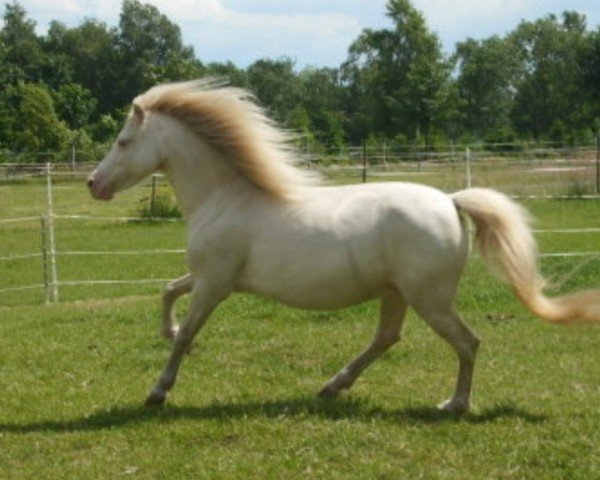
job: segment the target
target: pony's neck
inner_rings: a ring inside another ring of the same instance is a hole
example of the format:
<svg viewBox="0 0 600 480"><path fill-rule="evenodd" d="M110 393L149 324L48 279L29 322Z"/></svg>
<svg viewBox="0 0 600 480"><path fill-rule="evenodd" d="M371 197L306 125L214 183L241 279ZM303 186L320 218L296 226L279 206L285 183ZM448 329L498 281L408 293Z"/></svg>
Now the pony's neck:
<svg viewBox="0 0 600 480"><path fill-rule="evenodd" d="M250 186L223 155L198 137L176 122L164 118L164 127L160 129L162 142L165 152L163 168L172 186L179 205L185 218L189 218L200 206L216 194L226 192L229 188L246 189Z"/></svg>

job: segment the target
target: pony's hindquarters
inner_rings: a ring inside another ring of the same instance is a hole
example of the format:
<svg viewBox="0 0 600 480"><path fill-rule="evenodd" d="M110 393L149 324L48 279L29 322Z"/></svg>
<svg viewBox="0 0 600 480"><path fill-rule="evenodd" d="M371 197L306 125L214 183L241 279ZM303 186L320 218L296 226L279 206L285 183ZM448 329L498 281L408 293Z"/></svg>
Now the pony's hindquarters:
<svg viewBox="0 0 600 480"><path fill-rule="evenodd" d="M501 193L488 189L474 188L457 192L451 197L457 208L471 218L476 228L475 239L484 260L503 281L510 285L521 302L534 314L548 321L564 324L600 322L600 290L589 290L552 298L545 296L543 290L545 282L538 270L538 252L536 243L529 226L529 215L523 208Z"/></svg>

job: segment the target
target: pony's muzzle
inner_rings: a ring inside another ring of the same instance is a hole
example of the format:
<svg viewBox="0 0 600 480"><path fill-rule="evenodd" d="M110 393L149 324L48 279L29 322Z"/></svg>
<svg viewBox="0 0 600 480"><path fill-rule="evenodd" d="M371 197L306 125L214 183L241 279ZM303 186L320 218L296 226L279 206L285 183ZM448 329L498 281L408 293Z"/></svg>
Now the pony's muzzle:
<svg viewBox="0 0 600 480"><path fill-rule="evenodd" d="M102 182L95 178L94 173L87 179L87 185L93 198L100 200L109 200L113 198L114 192L109 188Z"/></svg>

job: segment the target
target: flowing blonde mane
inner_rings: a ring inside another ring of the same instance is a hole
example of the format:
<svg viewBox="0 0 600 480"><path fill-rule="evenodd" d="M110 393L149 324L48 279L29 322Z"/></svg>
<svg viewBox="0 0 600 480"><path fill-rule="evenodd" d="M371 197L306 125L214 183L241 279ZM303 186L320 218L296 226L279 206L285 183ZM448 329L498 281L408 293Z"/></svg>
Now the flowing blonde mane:
<svg viewBox="0 0 600 480"><path fill-rule="evenodd" d="M230 160L241 174L261 190L278 199L289 199L292 193L300 187L311 183L311 177L293 166L296 159L290 147L290 136L275 126L267 117L248 92L242 89L227 87L212 80L199 80L197 81L167 84L156 86L135 99L133 103L146 111L157 112L168 115L177 120L221 152Z"/></svg>

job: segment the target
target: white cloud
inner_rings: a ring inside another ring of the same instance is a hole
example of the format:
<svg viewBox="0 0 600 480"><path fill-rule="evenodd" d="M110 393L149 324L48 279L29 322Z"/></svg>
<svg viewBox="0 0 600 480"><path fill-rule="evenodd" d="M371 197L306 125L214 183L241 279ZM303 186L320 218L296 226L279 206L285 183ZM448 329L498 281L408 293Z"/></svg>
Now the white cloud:
<svg viewBox="0 0 600 480"><path fill-rule="evenodd" d="M224 18L228 16L229 12L222 4L221 0L148 0L147 2L157 7L160 11L168 16L173 21L178 22L197 22L211 19L216 20Z"/></svg>
<svg viewBox="0 0 600 480"><path fill-rule="evenodd" d="M430 28L438 33L446 45L452 43L463 40L470 36L478 37L482 35L489 36L495 33L502 34L507 29L514 28L520 19L534 11L538 0L455 0L451 1L445 0L413 0L415 7L424 13Z"/></svg>
<svg viewBox="0 0 600 480"><path fill-rule="evenodd" d="M80 0L61 0L61 2L50 2L42 0L29 0L23 3L27 11L30 13L34 12L36 17L53 17L57 19L64 16L82 15L86 8L84 3Z"/></svg>
<svg viewBox="0 0 600 480"><path fill-rule="evenodd" d="M513 17L526 13L531 10L535 3L530 0L455 0L451 1L445 0L413 0L415 7L424 13L431 25L458 24L467 30L470 24L478 22L485 22L504 17Z"/></svg>
<svg viewBox="0 0 600 480"><path fill-rule="evenodd" d="M205 61L218 61L231 60L242 65L263 57L275 57L288 56L293 59L301 57L312 58L312 63L334 65L341 62L340 53L344 54L352 39L356 37L361 29L359 19L353 16L335 13L294 13L283 11L276 13L256 13L228 8L219 0L149 0L164 12L174 21L183 26L187 41L193 44L199 57Z"/></svg>

